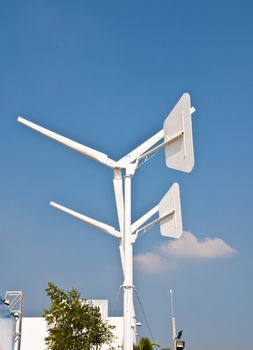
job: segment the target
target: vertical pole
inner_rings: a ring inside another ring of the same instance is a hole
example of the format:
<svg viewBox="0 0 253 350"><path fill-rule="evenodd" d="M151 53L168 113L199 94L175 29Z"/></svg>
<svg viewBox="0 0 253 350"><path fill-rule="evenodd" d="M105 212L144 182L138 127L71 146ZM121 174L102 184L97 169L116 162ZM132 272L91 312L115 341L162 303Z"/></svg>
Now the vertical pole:
<svg viewBox="0 0 253 350"><path fill-rule="evenodd" d="M22 327L23 309L24 297L22 292L20 291L7 291L5 294L5 299L9 300L10 302L10 307L9 305L10 310L14 315L16 320L15 329L15 340L14 349L19 350L21 349L21 343Z"/></svg>
<svg viewBox="0 0 253 350"><path fill-rule="evenodd" d="M126 174L124 179L125 197L125 202L124 229L124 238L123 242L124 246L124 276L125 274L123 289L124 287L124 327L123 331L124 335L124 350L133 350L132 320L133 316L132 314L133 312L133 257L131 235L131 178L133 174L131 172L131 166L126 168Z"/></svg>
<svg viewBox="0 0 253 350"><path fill-rule="evenodd" d="M174 316L173 303L173 292L171 288L170 290L170 294L171 298L170 296L171 304L171 315L172 331L172 349L175 350L176 350L176 320Z"/></svg>
<svg viewBox="0 0 253 350"><path fill-rule="evenodd" d="M173 350L176 350L176 346L177 348L176 344L177 340L176 339L176 321L175 317L172 317L172 325L173 341Z"/></svg>

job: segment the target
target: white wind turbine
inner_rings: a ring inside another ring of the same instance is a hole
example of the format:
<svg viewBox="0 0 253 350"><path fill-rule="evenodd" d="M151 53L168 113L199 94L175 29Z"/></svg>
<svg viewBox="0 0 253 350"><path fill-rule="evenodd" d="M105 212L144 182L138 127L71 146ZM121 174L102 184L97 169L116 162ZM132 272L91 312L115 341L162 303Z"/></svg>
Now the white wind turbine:
<svg viewBox="0 0 253 350"><path fill-rule="evenodd" d="M185 93L181 98L165 120L163 129L150 138L118 161L114 161L105 154L55 133L31 122L23 118L17 117L19 122L79 152L84 155L105 165L113 170L113 182L119 226L118 230L111 226L67 208L54 202L49 203L58 209L79 219L119 239L119 246L124 279L123 287L124 291L124 306L123 345L124 350L132 350L135 337L135 331L136 325L133 301L133 245L136 241L140 232L145 232L155 224L159 222L160 226L161 235L174 238L180 238L183 232L182 226L179 185L175 182L160 202L153 208L135 222L131 222L131 182L132 178L141 163L148 161L150 155L162 148L165 148L166 160L166 165L171 168L185 172L191 172L194 165L194 157L192 135L192 127L191 114L196 110L191 106L190 99L190 95ZM151 222L147 223L157 212L159 216ZM124 171L124 185L123 187L122 171ZM163 142L156 144L163 139Z"/></svg>

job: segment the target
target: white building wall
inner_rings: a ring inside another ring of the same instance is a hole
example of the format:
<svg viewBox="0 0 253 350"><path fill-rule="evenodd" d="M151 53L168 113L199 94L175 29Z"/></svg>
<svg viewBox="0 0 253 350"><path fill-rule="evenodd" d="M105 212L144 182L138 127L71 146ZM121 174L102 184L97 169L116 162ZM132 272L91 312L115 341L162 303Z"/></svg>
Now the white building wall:
<svg viewBox="0 0 253 350"><path fill-rule="evenodd" d="M115 337L113 344L113 348L114 347L117 349L123 349L123 317L108 317L108 323L116 327L115 328L113 331L113 333ZM102 346L102 350L105 350L109 347L104 346L103 348Z"/></svg>
<svg viewBox="0 0 253 350"><path fill-rule="evenodd" d="M46 350L46 346L44 340L47 335L47 323L43 317L24 317L22 324L21 349L22 350ZM110 324L116 327L113 332L115 339L112 345L114 348L118 349L122 347L123 339L123 317L108 317L108 300L92 300L93 305L100 306L101 315L103 319L108 321L109 325ZM106 350L109 348L103 345L102 350Z"/></svg>
<svg viewBox="0 0 253 350"><path fill-rule="evenodd" d="M103 300L97 299L95 300L90 300L90 301L94 306L99 307L99 309L101 316L103 319L108 317L108 300Z"/></svg>
<svg viewBox="0 0 253 350"><path fill-rule="evenodd" d="M47 334L47 324L44 318L40 317L24 317L22 321L22 325L21 346L21 350L45 350L46 348L44 340Z"/></svg>

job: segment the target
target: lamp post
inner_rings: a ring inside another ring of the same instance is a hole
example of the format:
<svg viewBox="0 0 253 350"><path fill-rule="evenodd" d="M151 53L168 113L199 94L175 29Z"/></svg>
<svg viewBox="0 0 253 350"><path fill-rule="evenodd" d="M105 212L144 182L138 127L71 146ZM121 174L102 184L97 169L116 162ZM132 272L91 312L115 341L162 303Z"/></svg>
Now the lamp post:
<svg viewBox="0 0 253 350"><path fill-rule="evenodd" d="M173 291L174 290L170 289L170 293L171 309L171 317L172 333L172 349L175 350L176 350L176 320L174 316L174 312L173 297Z"/></svg>
<svg viewBox="0 0 253 350"><path fill-rule="evenodd" d="M171 315L172 333L172 350L183 350L185 346L185 342L182 340L181 339L183 331L184 330L179 331L177 335L176 326L176 319L174 314L173 295L173 291L174 290L170 289L170 293L171 309Z"/></svg>

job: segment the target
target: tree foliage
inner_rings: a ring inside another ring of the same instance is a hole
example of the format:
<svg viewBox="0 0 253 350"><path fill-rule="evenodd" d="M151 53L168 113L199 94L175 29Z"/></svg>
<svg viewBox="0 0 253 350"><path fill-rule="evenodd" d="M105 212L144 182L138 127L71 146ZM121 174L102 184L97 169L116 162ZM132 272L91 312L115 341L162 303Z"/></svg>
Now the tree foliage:
<svg viewBox="0 0 253 350"><path fill-rule="evenodd" d="M114 327L101 319L99 308L93 305L89 301L80 299L80 294L77 289L74 288L69 291L65 291L60 289L54 284L49 281L48 286L45 290L51 300L51 304L49 308L44 310L43 315L48 323L49 326L48 335L45 339L48 350L89 350L93 349L97 350L104 344L111 345L113 338L112 330Z"/></svg>
<svg viewBox="0 0 253 350"><path fill-rule="evenodd" d="M151 340L145 337L142 337L139 342L138 345L134 345L134 350L154 350L154 347L161 347L156 342L150 341Z"/></svg>

